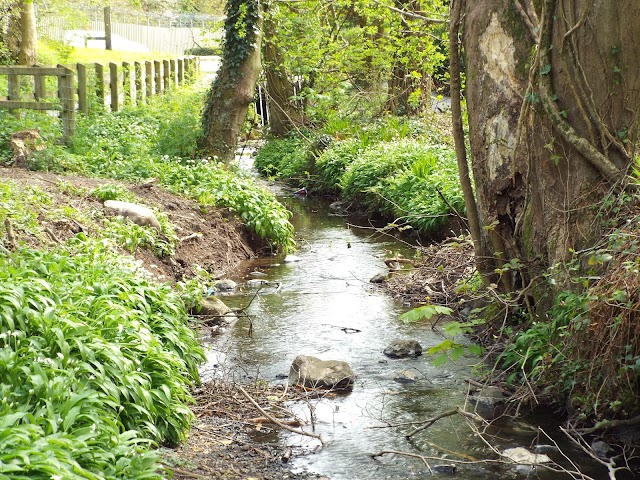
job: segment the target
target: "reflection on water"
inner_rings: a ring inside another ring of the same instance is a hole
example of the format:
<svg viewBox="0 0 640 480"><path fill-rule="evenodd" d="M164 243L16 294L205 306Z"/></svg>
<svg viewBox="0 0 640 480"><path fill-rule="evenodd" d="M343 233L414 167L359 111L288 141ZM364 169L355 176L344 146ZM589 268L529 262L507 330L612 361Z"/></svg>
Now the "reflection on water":
<svg viewBox="0 0 640 480"><path fill-rule="evenodd" d="M234 376L240 381L259 377L271 382L286 382L286 375L295 356L302 354L347 361L358 376L353 392L347 395L332 395L289 406L301 417L315 424L315 429L329 442L325 448L317 449L317 441L283 432L277 434L280 441L307 453L291 461L334 479L402 479L430 477L429 467L418 460L400 456L371 459L370 454L383 450L398 450L434 456L471 460L496 457L485 444L473 434L460 416L446 417L409 441L404 436L421 421L465 403L467 388L465 378L472 374L470 365L478 359L470 359L435 369L426 356L415 359L391 360L382 355L383 349L395 338L417 339L425 350L441 342L443 338L427 324L407 325L398 319L407 308L395 302L367 280L386 269L384 259L395 255L413 256L411 248L391 238L377 235L374 230L349 228L344 219L333 215L323 203L310 198L283 198L293 212L299 248L298 261L289 263L282 257L265 258L245 263L232 276L241 286L236 294L223 298L230 307L244 307L253 298L248 310L253 320L240 319L227 333L210 345L208 370ZM504 421L490 430L495 444L500 448L520 446L529 447L536 443L536 431L526 424ZM479 463L458 466L458 479L517 478L513 468ZM420 377L414 385L394 382L394 373L411 368ZM256 277L269 283L258 288L246 283ZM556 474L540 473L540 478L566 478ZM431 466L444 462L433 460Z"/></svg>

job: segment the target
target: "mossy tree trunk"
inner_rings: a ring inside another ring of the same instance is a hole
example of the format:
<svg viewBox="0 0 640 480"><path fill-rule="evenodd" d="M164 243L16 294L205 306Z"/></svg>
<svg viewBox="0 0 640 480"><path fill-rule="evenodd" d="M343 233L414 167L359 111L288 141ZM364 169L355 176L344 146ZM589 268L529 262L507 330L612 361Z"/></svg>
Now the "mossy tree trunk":
<svg viewBox="0 0 640 480"><path fill-rule="evenodd" d="M218 157L222 162L228 162L233 159L238 138L249 106L253 100L255 89L261 70L261 62L262 18L259 0L242 1L238 0L228 0L227 5L227 17L225 23L225 33L223 53L223 61L217 76L208 94L203 116L203 137L201 145L207 152Z"/></svg>
<svg viewBox="0 0 640 480"><path fill-rule="evenodd" d="M493 267L500 268L509 263L511 268L501 273L500 285L503 290L520 290L545 273L550 266L567 259L571 252L593 246L603 236L598 214L602 214L604 196L614 199L622 194L638 137L638 114L640 106L640 5L634 0L589 0L582 2L563 0L520 1L504 0L467 1L462 7L462 24L472 164L481 231L477 244L486 247L479 254L490 258ZM544 296L550 285L538 283L538 287L527 290L538 314L548 305L552 295Z"/></svg>

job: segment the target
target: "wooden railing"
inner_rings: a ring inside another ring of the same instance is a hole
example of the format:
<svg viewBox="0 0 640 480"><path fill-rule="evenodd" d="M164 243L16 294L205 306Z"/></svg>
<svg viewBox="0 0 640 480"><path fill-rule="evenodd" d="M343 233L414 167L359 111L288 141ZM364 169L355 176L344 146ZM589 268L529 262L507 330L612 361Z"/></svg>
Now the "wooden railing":
<svg viewBox="0 0 640 480"><path fill-rule="evenodd" d="M0 66L0 83L3 75L7 77L7 97L0 96L0 109L8 109L14 113L19 109L60 111L60 117L63 124L63 141L68 141L74 133L76 110L87 115L92 109L109 107L113 111L117 111L124 105L141 105L153 96L161 94L194 78L199 72L199 61L198 57L138 62L109 63L107 67L100 63L91 64L61 65L53 67ZM57 77L54 88L55 92L51 92L51 81L47 81L47 77Z"/></svg>

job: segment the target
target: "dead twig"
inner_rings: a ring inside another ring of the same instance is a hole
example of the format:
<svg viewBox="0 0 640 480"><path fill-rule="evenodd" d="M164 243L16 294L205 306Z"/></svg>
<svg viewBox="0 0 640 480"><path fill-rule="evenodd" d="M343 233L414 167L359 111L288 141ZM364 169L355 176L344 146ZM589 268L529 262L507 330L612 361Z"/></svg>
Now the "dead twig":
<svg viewBox="0 0 640 480"><path fill-rule="evenodd" d="M293 433L318 439L324 447L325 443L321 435L310 432L303 431L303 430L294 428L287 425L274 418L268 413L248 394L244 388L238 385L237 388L260 412L274 424L284 429Z"/></svg>
<svg viewBox="0 0 640 480"><path fill-rule="evenodd" d="M197 232L190 234L180 238L178 243L182 243L189 240L196 238L200 238L204 235L202 233Z"/></svg>

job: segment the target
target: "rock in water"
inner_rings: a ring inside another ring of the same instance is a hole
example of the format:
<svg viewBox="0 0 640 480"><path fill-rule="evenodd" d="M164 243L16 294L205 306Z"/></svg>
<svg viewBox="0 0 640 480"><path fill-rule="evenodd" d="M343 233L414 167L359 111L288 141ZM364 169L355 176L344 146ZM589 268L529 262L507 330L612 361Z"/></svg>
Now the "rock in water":
<svg viewBox="0 0 640 480"><path fill-rule="evenodd" d="M395 382L403 383L407 384L416 382L418 378L418 374L414 370L406 369L399 372L395 373L393 378Z"/></svg>
<svg viewBox="0 0 640 480"><path fill-rule="evenodd" d="M161 228L160 224L152 210L148 208L138 204L127 202L112 200L108 200L104 202L104 207L107 213L112 215L121 216L129 219L134 223L141 226L146 226L156 228L158 232L161 232Z"/></svg>
<svg viewBox="0 0 640 480"><path fill-rule="evenodd" d="M506 458L516 463L520 464L531 465L535 465L543 463L548 463L552 461L547 455L541 454L536 454L529 451L523 447L516 447L503 450L501 455Z"/></svg>
<svg viewBox="0 0 640 480"><path fill-rule="evenodd" d="M217 281L214 286L219 291L231 291L236 289L237 285L233 280L227 279L222 279L218 281Z"/></svg>
<svg viewBox="0 0 640 480"><path fill-rule="evenodd" d="M387 346L382 353L392 358L399 358L416 357L422 355L422 348L420 344L415 340L395 340Z"/></svg>
<svg viewBox="0 0 640 480"><path fill-rule="evenodd" d="M375 275L368 281L371 283L377 283L375 284L385 283L387 278L387 275L382 273L379 273Z"/></svg>
<svg viewBox="0 0 640 480"><path fill-rule="evenodd" d="M491 386L486 386L476 393L468 397L471 405L475 406L472 411L487 420L492 420L503 414L505 410L505 402L507 398L499 388Z"/></svg>
<svg viewBox="0 0 640 480"><path fill-rule="evenodd" d="M196 312L191 313L203 317L213 317L205 321L205 324L210 325L218 325L223 323L230 324L237 320L237 318L230 308L223 302L216 297L208 297L203 300L201 308Z"/></svg>
<svg viewBox="0 0 640 480"><path fill-rule="evenodd" d="M350 367L346 362L337 360L322 360L312 356L299 355L294 360L291 366L289 374L289 383L292 385L301 385L308 388L316 388L338 390L352 390L355 379L355 375Z"/></svg>

